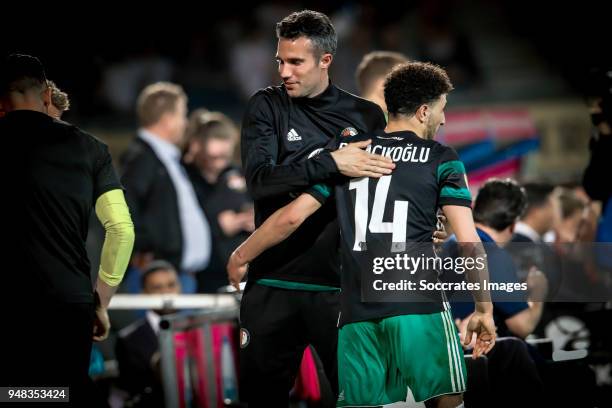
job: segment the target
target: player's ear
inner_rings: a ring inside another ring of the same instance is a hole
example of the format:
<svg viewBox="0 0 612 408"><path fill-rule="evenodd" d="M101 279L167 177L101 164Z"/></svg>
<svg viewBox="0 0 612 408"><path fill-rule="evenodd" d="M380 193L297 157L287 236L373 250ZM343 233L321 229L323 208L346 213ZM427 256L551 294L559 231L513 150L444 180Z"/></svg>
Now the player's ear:
<svg viewBox="0 0 612 408"><path fill-rule="evenodd" d="M430 109L428 105L424 104L420 106L416 112L416 116L419 121L420 122L425 123L427 120L430 113Z"/></svg>
<svg viewBox="0 0 612 408"><path fill-rule="evenodd" d="M328 69L333 59L333 55L329 53L323 53L321 57L319 63L320 68L324 69Z"/></svg>
<svg viewBox="0 0 612 408"><path fill-rule="evenodd" d="M52 90L48 85L41 93L41 97L44 105L47 109L50 104L51 104L52 96Z"/></svg>

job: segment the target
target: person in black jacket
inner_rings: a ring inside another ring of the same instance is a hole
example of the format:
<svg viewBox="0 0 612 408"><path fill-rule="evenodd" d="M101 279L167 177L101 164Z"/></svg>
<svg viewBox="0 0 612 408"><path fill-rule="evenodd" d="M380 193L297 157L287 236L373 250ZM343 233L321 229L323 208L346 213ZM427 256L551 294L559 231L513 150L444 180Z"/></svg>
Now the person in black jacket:
<svg viewBox="0 0 612 408"><path fill-rule="evenodd" d="M600 124L600 128L604 128L604 131L595 132L589 143L589 148L591 155L588 165L584 173L583 184L587 193L592 200L602 201L604 209L612 193L611 183L604 181L603 177L609 170L607 161L612 153L612 135L610 132L610 125L605 124Z"/></svg>
<svg viewBox="0 0 612 408"><path fill-rule="evenodd" d="M593 125L593 132L589 145L591 156L583 176L583 185L586 192L593 201L602 201L602 208L606 208L607 202L612 194L612 183L606 182L602 176L608 172L608 160L612 151L612 69L593 69L589 78L589 86L587 90L587 102Z"/></svg>
<svg viewBox="0 0 612 408"><path fill-rule="evenodd" d="M53 118L49 113L52 95L42 64L35 56L12 54L0 62L0 104L7 115L0 119L0 134L4 139L6 151L19 156L19 160L4 160L3 174L7 174L6 199L7 230L12 231L3 249L19 264L16 271L4 274L2 303L4 331L0 339L0 386L25 387L69 387L68 395L63 392L73 406L94 406L98 401L94 401L88 371L92 342L106 340L110 327L107 308L125 272L134 241L134 229L119 180L114 170L107 146L95 137L70 124ZM97 278L93 287L85 242L91 213L94 208L98 219L106 231Z"/></svg>
<svg viewBox="0 0 612 408"><path fill-rule="evenodd" d="M211 224L213 238L213 251L208 274L199 274L199 292L215 291L228 284L225 266L233 250L247 238L254 229L254 218L252 201L246 189L246 183L239 167L232 162L240 131L230 118L220 112L197 113L191 115L188 136L188 149L184 156L184 161L190 160L186 167L193 184Z"/></svg>
<svg viewBox="0 0 612 408"><path fill-rule="evenodd" d="M184 292L191 293L196 291L196 274L205 270L209 263L211 252L211 237L210 226L193 187L181 162L181 151L186 123L187 98L180 86L168 83L156 83L145 88L139 97L137 109L141 128L122 159L122 181L126 189L126 197L132 213L136 232L135 253L132 264L141 269L154 259L165 259L174 265L179 272Z"/></svg>
<svg viewBox="0 0 612 408"><path fill-rule="evenodd" d="M321 13L306 10L291 14L277 24L278 49L276 57L282 85L260 90L250 99L243 122L241 140L242 161L248 188L254 200L255 222L258 227L273 213L310 185L342 174L352 177L378 177L390 173L394 166L390 159L362 151L370 142L366 141L332 152L315 153L336 137L384 128L386 121L382 110L375 104L341 90L330 82L328 70L336 50L337 36L329 18ZM241 366L240 399L252 406L287 406L289 391L293 383L305 346L312 344L322 361L331 386L337 392L336 352L339 309L339 289L338 228L334 203L330 202L307 221L289 239L267 251L251 263L248 280L241 303ZM240 281L243 276L230 276L230 280Z"/></svg>
<svg viewBox="0 0 612 408"><path fill-rule="evenodd" d="M591 156L583 176L583 187L592 201L600 201L602 210L601 219L597 229L596 238L597 242L612 242L612 203L610 199L612 195L612 184L604 176L609 173L608 162L609 158L612 153L612 69L597 69L592 72L587 100L594 128L589 145ZM596 251L597 264L607 270L612 270L612 257L607 249L601 248Z"/></svg>
<svg viewBox="0 0 612 408"><path fill-rule="evenodd" d="M561 218L561 211L559 199L560 190L549 184L532 182L523 184L527 200L527 206L519 222L516 223L511 241L519 245L512 245L509 249L519 264L519 277L522 281L527 278L528 271L533 267L541 271L545 274L549 287L547 300L552 300L557 293L562 280L562 266L550 247L544 243L543 238L546 233L556 227ZM529 243L534 245L524 245Z"/></svg>

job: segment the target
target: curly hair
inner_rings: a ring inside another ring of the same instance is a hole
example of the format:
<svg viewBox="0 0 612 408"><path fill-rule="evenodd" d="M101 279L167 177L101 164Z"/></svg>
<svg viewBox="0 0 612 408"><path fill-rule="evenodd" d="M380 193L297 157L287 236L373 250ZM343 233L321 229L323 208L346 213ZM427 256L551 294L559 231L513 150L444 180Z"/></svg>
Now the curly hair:
<svg viewBox="0 0 612 408"><path fill-rule="evenodd" d="M335 54L337 47L337 35L329 17L322 13L310 10L304 10L292 13L276 24L276 33L278 39L284 38L292 40L303 36L311 40L316 51L319 55L325 53Z"/></svg>
<svg viewBox="0 0 612 408"><path fill-rule="evenodd" d="M452 90L453 86L446 72L440 67L432 63L416 62L410 62L396 67L387 77L384 87L384 94L387 107L390 114L414 115L420 106L436 101L438 98Z"/></svg>
<svg viewBox="0 0 612 408"><path fill-rule="evenodd" d="M70 109L70 102L68 94L60 89L53 81L49 80L47 82L48 87L51 89L51 97L52 103L59 111L64 112Z"/></svg>

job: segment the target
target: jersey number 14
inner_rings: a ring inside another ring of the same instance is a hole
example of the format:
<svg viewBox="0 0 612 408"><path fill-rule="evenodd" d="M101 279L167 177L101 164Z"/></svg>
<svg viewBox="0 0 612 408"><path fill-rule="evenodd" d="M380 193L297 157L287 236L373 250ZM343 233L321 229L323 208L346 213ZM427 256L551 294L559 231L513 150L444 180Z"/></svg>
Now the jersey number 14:
<svg viewBox="0 0 612 408"><path fill-rule="evenodd" d="M355 239L353 249L355 251L363 251L367 249L366 236L366 228L368 228L370 233L388 233L392 234L392 241L391 252L400 252L405 250L406 244L406 233L409 202L404 200L394 200L393 220L389 222L384 222L383 217L387 201L388 192L392 176L382 176L378 181L375 192L372 210L372 216L368 224L369 212L368 203L369 185L370 178L363 178L351 181L349 185L349 190L356 190L354 210L355 222Z"/></svg>

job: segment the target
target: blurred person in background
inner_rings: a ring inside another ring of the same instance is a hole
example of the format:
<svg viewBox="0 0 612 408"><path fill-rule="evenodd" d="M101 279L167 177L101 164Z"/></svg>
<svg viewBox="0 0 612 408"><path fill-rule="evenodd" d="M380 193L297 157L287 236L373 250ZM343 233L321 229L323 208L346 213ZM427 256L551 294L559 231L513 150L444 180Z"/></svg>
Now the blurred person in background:
<svg viewBox="0 0 612 408"><path fill-rule="evenodd" d="M239 136L239 129L228 117L220 112L203 112L194 116L190 128L187 152L193 160L188 172L199 196L205 212L215 228L212 228L213 242L213 253L208 273L198 276L198 292L213 292L227 284L225 266L233 250L245 240L254 229L254 220L253 203L246 189L246 182L239 168L232 163Z"/></svg>
<svg viewBox="0 0 612 408"><path fill-rule="evenodd" d="M128 276L131 292L138 292L139 281L137 270L143 270L153 259L165 259L177 268L184 293L194 293L196 289L196 275L208 267L212 249L210 225L199 202L194 188L181 161L181 152L184 142L184 134L187 122L187 97L180 85L164 82L150 84L142 91L138 99L137 108L140 129L122 158L122 180L126 188L126 197L132 213L136 230L135 252L131 264L137 269Z"/></svg>
<svg viewBox="0 0 612 408"><path fill-rule="evenodd" d="M612 154L612 69L593 69L588 78L587 95L587 102L591 115L592 122L594 127L589 146L591 152L591 156L583 177L583 187L592 200L601 202L602 208L602 214L597 231L596 238L597 242L608 243L612 242L612 202L610 198L612 194L612 183L605 176L609 171L609 158ZM608 278L612 278L612 251L603 246L596 253L597 264L608 271Z"/></svg>
<svg viewBox="0 0 612 408"><path fill-rule="evenodd" d="M360 95L364 98L379 105L387 116L387 108L384 97L384 83L387 75L397 66L408 61L406 56L398 52L382 51L373 51L363 56L363 57L357 68L355 75Z"/></svg>
<svg viewBox="0 0 612 408"><path fill-rule="evenodd" d="M493 179L484 184L479 191L474 203L474 218L477 228L477 232L485 246L491 282L516 283L520 282L516 267L509 252L503 248L511 241L517 221L525 209L526 199L524 190L514 181L510 179L501 180ZM534 268L529 271L527 278L527 287L529 291L529 303L524 301L505 302L493 299L494 316L499 336L515 336L523 339L533 332L541 317L543 309L543 300L546 295L548 284L545 276L538 270ZM472 310L472 306L465 302L452 302L452 308L453 316L457 319L464 320ZM452 236L448 248L453 245L454 238Z"/></svg>
<svg viewBox="0 0 612 408"><path fill-rule="evenodd" d="M160 327L161 316L175 312L171 310L148 310L144 318L137 321L119 331L116 346L116 354L119 370L119 384L121 388L128 392L131 407L159 407L164 406L164 397L161 381L159 343L158 338ZM157 260L150 263L141 275L142 293L152 295L181 294L181 288L177 272L173 265L166 261Z"/></svg>
<svg viewBox="0 0 612 408"><path fill-rule="evenodd" d="M573 243L584 239L583 235L586 228L585 212L588 211L587 204L572 190L568 188L563 188L558 197L560 205L561 218L559 223L554 229L549 239L551 242L562 243Z"/></svg>
<svg viewBox="0 0 612 408"><path fill-rule="evenodd" d="M542 242L545 234L553 229L558 224L560 217L560 211L558 197L558 192L553 185L541 183L525 183L524 187L527 200L527 205L525 211L520 220L516 225L513 238L513 242Z"/></svg>
<svg viewBox="0 0 612 408"><path fill-rule="evenodd" d="M587 299L591 298L606 299L605 292L609 293L612 288L606 276L602 274L596 263L596 253L599 248L597 244L593 245L595 238L597 223L596 214L592 208L591 203L585 201L576 189L563 188L559 196L561 212L561 221L551 235L555 253L562 268L563 276L560 292L565 299Z"/></svg>
<svg viewBox="0 0 612 408"><path fill-rule="evenodd" d="M585 190L592 200L601 201L605 209L612 193L612 183L601 177L609 172L608 160L612 152L612 70L594 69L587 79L587 103L591 116L593 131L589 146L591 154L589 163L584 173L583 182Z"/></svg>
<svg viewBox="0 0 612 408"><path fill-rule="evenodd" d="M522 245L514 245L510 248L519 266L519 277L521 281L525 280L530 270L534 267L545 274L549 285L549 301L556 294L562 280L561 265L551 248L545 244L544 236L558 226L561 218L561 213L559 199L559 194L561 190L550 184L535 182L530 182L523 185L527 201L525 210L519 221L514 228L512 239L512 243L522 243Z"/></svg>
<svg viewBox="0 0 612 408"><path fill-rule="evenodd" d="M187 125L185 131L185 142L183 148L182 160L185 165L190 165L193 163L195 154L198 152L195 150L200 148L200 144L191 143L191 136L197 129L201 122L205 121L205 114L209 112L208 108L201 107L194 110L189 114L188 119Z"/></svg>

